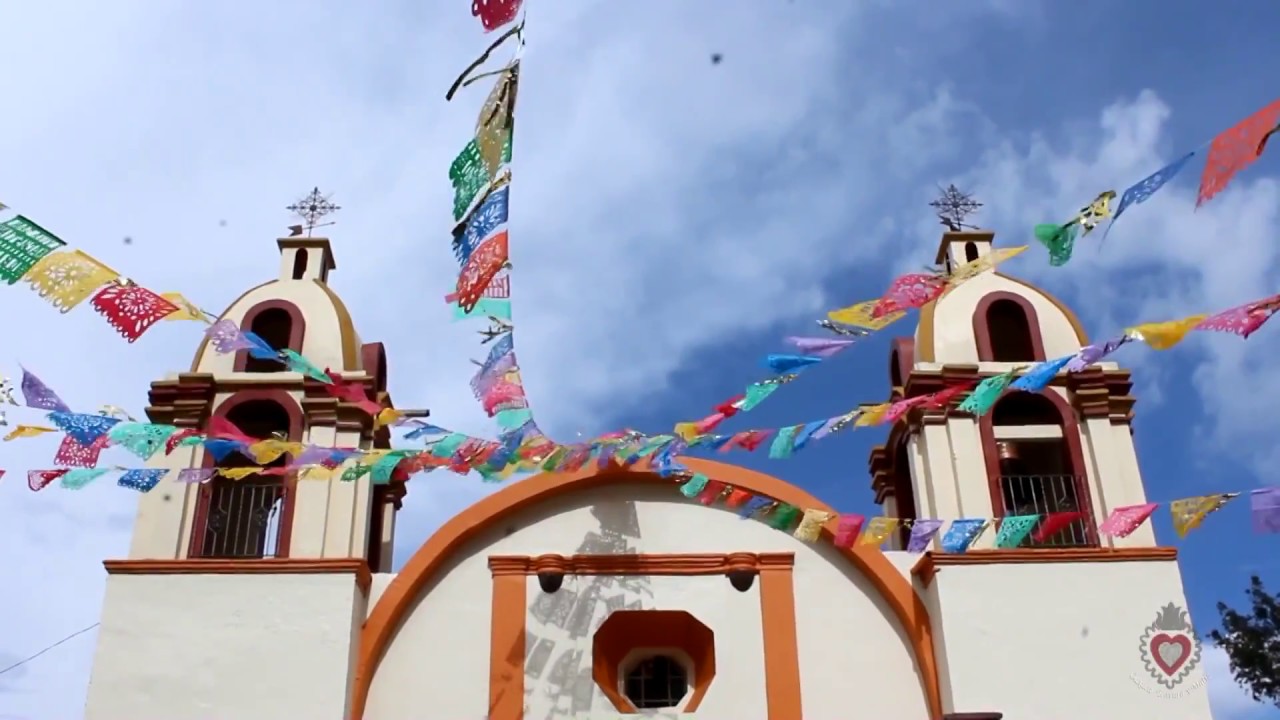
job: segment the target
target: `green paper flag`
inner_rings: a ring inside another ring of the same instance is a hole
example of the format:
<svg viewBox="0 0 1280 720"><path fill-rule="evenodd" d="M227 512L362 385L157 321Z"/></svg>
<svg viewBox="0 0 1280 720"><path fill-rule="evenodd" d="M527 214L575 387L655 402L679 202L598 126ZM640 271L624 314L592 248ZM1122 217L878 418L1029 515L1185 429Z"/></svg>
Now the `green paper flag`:
<svg viewBox="0 0 1280 720"><path fill-rule="evenodd" d="M801 511L799 508L785 504L781 504L771 513L767 516L766 521L770 526L776 529L785 531L790 530L801 515Z"/></svg>
<svg viewBox="0 0 1280 720"><path fill-rule="evenodd" d="M18 215L0 223L0 278L12 285L22 278L37 262L55 250L66 245L63 241L23 216Z"/></svg>
<svg viewBox="0 0 1280 720"><path fill-rule="evenodd" d="M404 458L408 454L407 451L394 451L378 459L373 465L371 469L371 479L374 484L378 485L389 484L393 473L396 467Z"/></svg>
<svg viewBox="0 0 1280 720"><path fill-rule="evenodd" d="M997 548L1016 548L1030 533L1039 520L1041 516L1034 514L1030 515L1005 516L1001 520L995 543Z"/></svg>
<svg viewBox="0 0 1280 720"><path fill-rule="evenodd" d="M775 391L781 386L777 383L756 383L747 387L744 398L739 409L740 411L745 412L752 410L771 395Z"/></svg>
<svg viewBox="0 0 1280 720"><path fill-rule="evenodd" d="M1048 249L1050 257L1050 265L1055 267L1065 265L1072 256L1074 244L1079 231L1078 223L1073 222L1066 225L1048 224L1035 225L1034 232L1036 238Z"/></svg>
<svg viewBox="0 0 1280 720"><path fill-rule="evenodd" d="M315 366L302 355L291 349L286 348L279 351L283 357L287 367L290 371L300 373L319 381L328 384L332 384L332 379L320 369Z"/></svg>
<svg viewBox="0 0 1280 720"><path fill-rule="evenodd" d="M1013 379L1013 372L985 378L958 407L959 411L972 413L976 416L985 415L994 405Z"/></svg>
<svg viewBox="0 0 1280 720"><path fill-rule="evenodd" d="M795 437L797 432L802 426L781 427L771 444L768 453L768 457L772 459L783 459L791 456L793 450Z"/></svg>
<svg viewBox="0 0 1280 720"><path fill-rule="evenodd" d="M691 498L696 497L705 489L709 482L709 477L703 474L699 473L694 475L690 480L680 486L680 492L685 496Z"/></svg>
<svg viewBox="0 0 1280 720"><path fill-rule="evenodd" d="M431 446L431 452L433 456L440 458L450 458L469 438L465 434L459 433L451 433L438 441Z"/></svg>
<svg viewBox="0 0 1280 720"><path fill-rule="evenodd" d="M111 468L76 468L68 471L60 480L60 484L63 489L74 490L82 489L94 480L109 472Z"/></svg>
<svg viewBox="0 0 1280 720"><path fill-rule="evenodd" d="M340 478L341 482L354 482L372 471L372 466L359 463L350 466L344 470Z"/></svg>
<svg viewBox="0 0 1280 720"><path fill-rule="evenodd" d="M455 190L454 205L454 220L461 220L475 198L492 180L485 166L477 141L473 138L463 149L450 165L449 177ZM511 155L511 138L509 134L503 148L503 164L509 162Z"/></svg>

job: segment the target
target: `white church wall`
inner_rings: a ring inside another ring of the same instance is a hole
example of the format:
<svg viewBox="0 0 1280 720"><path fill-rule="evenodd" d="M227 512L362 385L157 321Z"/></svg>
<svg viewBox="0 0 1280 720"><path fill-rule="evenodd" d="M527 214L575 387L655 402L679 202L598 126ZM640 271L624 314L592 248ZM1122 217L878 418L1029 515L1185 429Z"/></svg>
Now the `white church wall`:
<svg viewBox="0 0 1280 720"><path fill-rule="evenodd" d="M493 528L460 551L445 572L433 580L396 633L372 681L367 717L388 720L421 717L419 698L432 698L432 710L442 717L481 718L487 713L492 580L487 558L492 555L778 552L795 552L794 582L804 717L849 717L851 677L858 680L853 706L859 716L926 718L925 697L904 630L867 579L827 544L807 545L758 521L742 521L730 510L707 507L673 496L671 487L605 486L549 501ZM554 719L612 717L617 713L588 677L592 634L610 608L624 606L688 611L715 633L717 673L699 709L688 718L734 720L763 716L764 686L759 581L745 594L734 589L724 577L568 578L556 595L544 595L532 578L528 596L526 667L527 717L542 720L547 688L563 687ZM573 603L579 627L567 629L549 604ZM555 641L545 658L533 654L543 636ZM600 595L594 606L574 602L582 592Z"/></svg>
<svg viewBox="0 0 1280 720"><path fill-rule="evenodd" d="M343 720L350 696L353 631L365 611L365 599L351 574L147 575L108 575L101 626L86 707L85 720L156 719L175 720L313 718L317 720Z"/></svg>
<svg viewBox="0 0 1280 720"><path fill-rule="evenodd" d="M1160 687L1145 668L1139 650L1141 638L1162 607L1170 603L1187 608L1177 561L962 565L941 567L924 595L933 612L936 645L948 671L943 686L944 707L949 711L999 710L1007 718L1034 718L1038 720L1207 720L1211 717L1204 675L1199 666L1173 690Z"/></svg>

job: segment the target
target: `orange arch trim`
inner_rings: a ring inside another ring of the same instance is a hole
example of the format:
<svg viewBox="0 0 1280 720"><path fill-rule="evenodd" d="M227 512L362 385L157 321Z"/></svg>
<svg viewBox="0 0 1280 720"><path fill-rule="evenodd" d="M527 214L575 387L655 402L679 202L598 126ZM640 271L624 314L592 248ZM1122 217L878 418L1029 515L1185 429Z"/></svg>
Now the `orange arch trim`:
<svg viewBox="0 0 1280 720"><path fill-rule="evenodd" d="M570 473L544 473L521 480L478 502L450 519L416 551L379 599L362 628L352 702L352 718L363 718L374 674L395 633L425 587L446 566L455 552L481 533L522 510L592 485L634 483L671 483L641 468L629 471L614 467L603 471L591 469ZM914 655L931 718L942 716L941 694L929 613L910 583L877 548L837 548L840 553L869 579L903 626ZM702 473L733 486L798 507L830 511L830 507L803 490L777 478L737 466L702 459L684 458L680 459L691 471ZM821 542L832 542L837 523L836 518L824 525Z"/></svg>

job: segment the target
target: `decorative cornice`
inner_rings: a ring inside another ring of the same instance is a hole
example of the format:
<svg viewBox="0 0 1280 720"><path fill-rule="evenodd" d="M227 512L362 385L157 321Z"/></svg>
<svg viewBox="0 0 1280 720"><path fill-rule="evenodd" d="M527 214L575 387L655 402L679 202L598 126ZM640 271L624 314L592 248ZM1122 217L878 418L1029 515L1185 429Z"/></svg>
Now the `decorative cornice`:
<svg viewBox="0 0 1280 720"><path fill-rule="evenodd" d="M277 574L334 574L353 573L358 587L367 595L371 585L371 572L367 563L363 558L318 558L314 559L274 558L270 559L146 559L107 560L103 564L108 574L148 575Z"/></svg>
<svg viewBox="0 0 1280 720"><path fill-rule="evenodd" d="M210 415L217 390L217 385L212 374L204 373L181 373L177 379L156 381L151 384L148 396L148 405L145 410L147 417L152 423L173 425L180 428L200 429Z"/></svg>
<svg viewBox="0 0 1280 720"><path fill-rule="evenodd" d="M554 573L568 575L679 576L722 575L731 571L754 570L770 570L794 567L794 553L731 553L727 554L646 554L624 555L580 555L564 556L553 554L534 556L490 556L488 561L492 575Z"/></svg>
<svg viewBox="0 0 1280 720"><path fill-rule="evenodd" d="M1061 548L1047 547L1043 548L973 550L962 553L942 553L931 551L924 553L912 569L912 574L918 578L924 587L928 587L941 567L967 565L1118 562L1176 562L1178 549L1171 547L1117 548Z"/></svg>

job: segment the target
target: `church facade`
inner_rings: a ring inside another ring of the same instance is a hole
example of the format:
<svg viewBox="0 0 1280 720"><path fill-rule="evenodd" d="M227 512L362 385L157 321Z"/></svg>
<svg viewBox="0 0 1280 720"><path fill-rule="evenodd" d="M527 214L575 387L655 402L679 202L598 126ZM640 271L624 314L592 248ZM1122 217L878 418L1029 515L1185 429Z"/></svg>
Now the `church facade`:
<svg viewBox="0 0 1280 720"><path fill-rule="evenodd" d="M141 498L128 558L105 562L109 575L87 707L87 720L234 718L532 720L661 717L715 720L1000 720L1204 720L1210 717L1204 674L1196 667L1171 688L1151 674L1139 646L1163 607L1187 607L1174 549L1157 547L1149 523L1122 539L1098 534L1097 524L1115 508L1147 502L1131 434L1134 402L1129 372L1105 361L1056 379L1043 393L1009 393L981 419L950 407L918 408L894 424L869 459L871 490L888 517L945 519L1075 511L1082 519L1053 536L1013 549L994 549L989 531L967 553L906 553L904 535L879 548L838 548L829 540L811 545L720 506L689 502L666 480L641 470L608 469L532 476L512 483L451 518L393 574L390 547L406 484L297 480L285 472L187 486L168 481ZM922 308L914 337L894 340L888 374L894 398L914 396L1077 351L1089 341L1072 312L1041 289L989 270ZM148 413L152 420L200 430L214 417L229 418L249 434L337 447L386 448L390 438L363 411L324 394L314 381L242 355L219 356L201 346L189 371L152 383ZM277 346L293 348L390 407L382 345L361 342L343 303L326 283L335 265L327 239L281 239L281 276L237 298L223 314ZM732 464L686 458L690 470L797 507L831 509L795 485ZM991 252L991 232L946 233L937 260L951 268ZM157 467L215 465L197 446L156 458Z"/></svg>

